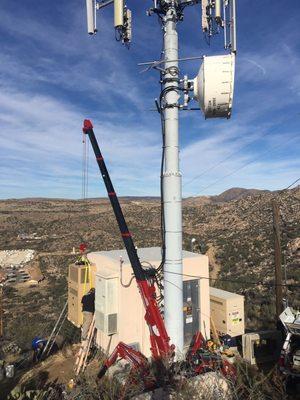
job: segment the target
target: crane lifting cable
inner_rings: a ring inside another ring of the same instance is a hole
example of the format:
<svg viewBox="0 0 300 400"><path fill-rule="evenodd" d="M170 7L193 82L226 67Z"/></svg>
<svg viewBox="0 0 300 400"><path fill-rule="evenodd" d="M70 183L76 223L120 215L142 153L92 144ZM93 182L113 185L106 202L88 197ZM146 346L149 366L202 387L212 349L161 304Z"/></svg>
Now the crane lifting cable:
<svg viewBox="0 0 300 400"><path fill-rule="evenodd" d="M89 170L89 145L84 134L83 133L82 140L82 199L86 199L88 196L88 190Z"/></svg>

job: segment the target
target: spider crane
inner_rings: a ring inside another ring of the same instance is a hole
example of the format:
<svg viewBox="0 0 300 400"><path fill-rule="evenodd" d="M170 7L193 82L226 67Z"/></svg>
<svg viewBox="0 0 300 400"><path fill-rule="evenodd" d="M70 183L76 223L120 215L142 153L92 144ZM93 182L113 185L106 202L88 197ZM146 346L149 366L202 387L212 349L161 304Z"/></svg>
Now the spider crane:
<svg viewBox="0 0 300 400"><path fill-rule="evenodd" d="M162 357L170 357L174 352L175 346L170 344L170 339L167 333L159 308L156 298L155 281L155 270L151 269L144 269L141 264L130 232L127 225L117 196L113 186L102 155L100 150L94 133L92 124L90 120L84 120L83 132L88 135L108 194L109 199L115 215L121 234L135 277L137 284L145 309L145 320L148 326L150 333L151 352L154 359ZM100 373L101 377L111 365L115 362L118 357L124 358L130 361L136 366L141 366L145 364L146 359L141 353L134 350L129 346L120 342L112 354L105 363Z"/></svg>
<svg viewBox="0 0 300 400"><path fill-rule="evenodd" d="M151 351L154 359L169 357L172 361L175 351L182 352L184 343L183 337L182 258L182 199L181 176L179 165L179 111L202 110L205 118L230 118L232 109L236 47L236 25L235 0L152 0L152 7L147 10L147 16L156 15L162 27L163 41L162 59L138 64L146 67L146 71L155 70L160 73L161 92L156 104L162 122L163 151L161 177L161 195L163 207L162 220L163 239L162 248L163 289L164 293L164 318L161 316L155 292L156 275L153 270L144 270L139 260L118 201L109 178L106 168L94 135L92 125L89 121L85 122L84 131L90 138L122 235L146 311L145 318L150 330ZM183 22L185 9L192 6L200 6L202 13L201 23L203 32L208 43L214 35L223 34L226 54L208 56L204 55L195 57L179 58L177 24ZM114 10L114 24L116 39L128 47L132 40L132 12L127 6L127 0L86 0L88 34L93 35L98 31L96 21L97 11L113 4ZM124 343L120 343L104 365L100 375L120 356L129 360L136 366L146 365L145 357L141 353L134 351ZM198 355L205 343L199 332L194 338L194 342L187 354L187 358L194 366L194 371L200 372L208 361ZM196 77L192 79L180 74L179 63L202 58L202 64ZM197 102L197 108L190 107L192 99ZM226 364L221 362L222 367Z"/></svg>
<svg viewBox="0 0 300 400"><path fill-rule="evenodd" d="M151 349L152 357L154 361L167 360L171 366L174 361L175 351L175 346L171 343L158 305L155 285L156 281L156 270L153 268L144 269L141 264L133 240L132 235L128 228L116 193L112 183L103 157L93 130L93 126L90 120L84 120L83 131L89 137L99 169L101 173L114 214L131 264L138 288L145 310L145 320L149 328ZM231 365L219 356L213 355L205 358L201 351L205 346L205 342L201 333L199 331L194 337L186 357L186 361L189 366L189 374L198 374L217 367L226 375L233 377L235 372ZM131 363L134 369L137 369L146 375L149 366L147 358L143 354L124 343L120 342L104 363L98 374L99 379L106 373L107 369L115 363L119 358L124 359ZM155 382L150 382L145 379L148 385L154 386Z"/></svg>

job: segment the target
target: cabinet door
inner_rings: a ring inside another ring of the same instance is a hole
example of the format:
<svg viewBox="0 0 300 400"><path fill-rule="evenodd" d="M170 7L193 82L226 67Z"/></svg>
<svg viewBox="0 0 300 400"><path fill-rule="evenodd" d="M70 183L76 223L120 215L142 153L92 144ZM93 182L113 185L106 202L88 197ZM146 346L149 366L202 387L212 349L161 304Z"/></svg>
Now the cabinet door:
<svg viewBox="0 0 300 400"><path fill-rule="evenodd" d="M189 345L194 334L200 329L199 324L199 316L200 312L199 307L199 282L196 278L195 280L183 281L183 302L184 306L183 310L184 328L184 344Z"/></svg>

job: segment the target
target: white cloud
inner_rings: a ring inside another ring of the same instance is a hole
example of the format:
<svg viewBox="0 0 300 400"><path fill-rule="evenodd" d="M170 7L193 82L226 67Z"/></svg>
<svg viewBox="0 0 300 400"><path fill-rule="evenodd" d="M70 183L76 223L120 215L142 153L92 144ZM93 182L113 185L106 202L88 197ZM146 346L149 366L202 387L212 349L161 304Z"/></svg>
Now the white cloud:
<svg viewBox="0 0 300 400"><path fill-rule="evenodd" d="M46 96L33 96L11 92L1 92L0 97L0 107L7 117L2 123L2 129L0 134L1 158L0 170L2 177L7 176L6 181L2 180L1 191L1 197L5 197L6 187L19 185L20 196L29 196L34 187L38 188L42 191L46 189L56 192L59 181L64 181L63 186L67 189L76 182L78 187L77 194L80 190L82 141L81 127L84 118L79 110ZM122 182L122 194L136 192L132 185L133 177L136 182L138 191L142 188L144 181L150 176L153 188L153 171L158 171L160 152L158 138L149 128L145 129L137 124L133 124L126 126L117 123L94 120L95 132L99 138L104 155L111 166L112 175ZM91 172L90 180L98 188L101 177L96 171L92 151L90 156ZM15 168L7 167L14 164ZM60 193L63 198L65 192Z"/></svg>
<svg viewBox="0 0 300 400"><path fill-rule="evenodd" d="M113 179L120 194L145 195L158 194L161 143L159 119L155 113L148 113L144 111L152 104L158 78L157 72L138 74L137 62L159 57L160 43L155 39L155 46L149 47L149 32L139 19L135 25L135 36L140 39L130 52L114 42L111 23L101 18L100 34L92 38L85 34L84 10L78 8L68 14L64 24L46 23L47 16L42 20L33 19L30 15L2 13L2 27L14 41L14 46L3 45L0 51L1 60L0 67L0 149L1 197L31 196L79 197L81 189L81 124L87 113L91 117ZM199 193L200 189L219 179L204 194L217 193L232 186L258 187L275 189L294 179L299 166L299 159L295 153L299 140L295 136L296 128L289 126L296 109L300 91L299 66L299 54L295 51L292 41L283 41L282 32L271 31L278 37L278 46L275 50L267 44L263 47L245 51L238 55L236 88L233 115L231 121L204 121L199 112L181 114L181 168L185 183L207 169L213 168L184 189L184 195ZM95 196L104 192L96 166L91 156L90 165L90 195ZM201 54L201 46L195 39L182 42L182 54L187 56ZM192 77L198 69L198 62L183 65ZM282 142L282 148L259 158L268 148L279 146ZM221 178L235 170L239 171L223 180ZM157 26L154 30L160 41L160 33ZM190 14L194 22L199 16ZM154 26L152 21L147 28Z"/></svg>

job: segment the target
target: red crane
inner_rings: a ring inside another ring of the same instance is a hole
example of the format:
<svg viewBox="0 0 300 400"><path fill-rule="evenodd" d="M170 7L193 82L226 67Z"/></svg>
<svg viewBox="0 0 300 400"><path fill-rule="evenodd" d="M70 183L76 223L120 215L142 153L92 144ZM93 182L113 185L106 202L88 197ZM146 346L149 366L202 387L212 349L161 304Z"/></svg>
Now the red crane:
<svg viewBox="0 0 300 400"><path fill-rule="evenodd" d="M117 196L113 186L107 169L96 139L91 121L86 119L84 121L83 132L88 135L108 194L121 234L136 280L137 284L145 309L145 320L149 328L150 334L151 353L154 360L165 359L172 359L175 354L175 346L171 343L158 305L155 286L155 269L144 269L141 264L130 232L126 222ZM104 364L98 375L99 379L104 375L109 367L115 363L118 358L125 359L131 363L134 368L144 370L147 366L148 362L146 357L140 352L122 342L120 342ZM206 359L198 352L206 345L202 333L198 332L194 337L194 339L187 354L187 361L195 373L200 373L213 368L216 363L211 359ZM223 373L233 375L229 365L223 364L220 367ZM223 360L219 357L216 361L220 364Z"/></svg>

